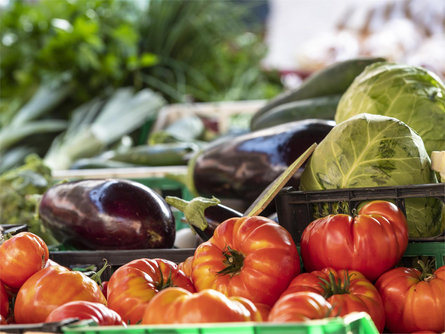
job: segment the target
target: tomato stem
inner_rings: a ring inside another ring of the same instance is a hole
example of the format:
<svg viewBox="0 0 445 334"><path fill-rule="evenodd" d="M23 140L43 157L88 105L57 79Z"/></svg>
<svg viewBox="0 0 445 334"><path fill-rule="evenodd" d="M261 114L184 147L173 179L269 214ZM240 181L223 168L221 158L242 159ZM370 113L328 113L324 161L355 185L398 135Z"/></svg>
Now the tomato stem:
<svg viewBox="0 0 445 334"><path fill-rule="evenodd" d="M336 279L333 273L329 272L328 276L329 280L324 278L320 277L318 278L322 281L319 283L323 291L323 297L326 299L334 295L339 294L348 294L350 285L350 277L351 277L347 271L345 271L344 276L343 283L341 278Z"/></svg>
<svg viewBox="0 0 445 334"><path fill-rule="evenodd" d="M428 260L425 262L419 259L417 262L419 265L421 269L421 274L419 279L422 281L428 281L434 278L435 276L433 273L433 267L434 261Z"/></svg>
<svg viewBox="0 0 445 334"><path fill-rule="evenodd" d="M244 255L240 252L233 249L229 246L227 246L226 250L223 251L223 256L224 254L225 259L223 262L225 266L225 268L218 272L217 273L217 274L224 275L228 274L232 276L238 274L243 266L244 260Z"/></svg>
<svg viewBox="0 0 445 334"><path fill-rule="evenodd" d="M172 276L172 270L169 271L169 273L168 277L166 281L164 281L164 276L162 272L161 268L159 268L160 279L157 283L156 285L156 289L159 291L169 287L174 287Z"/></svg>

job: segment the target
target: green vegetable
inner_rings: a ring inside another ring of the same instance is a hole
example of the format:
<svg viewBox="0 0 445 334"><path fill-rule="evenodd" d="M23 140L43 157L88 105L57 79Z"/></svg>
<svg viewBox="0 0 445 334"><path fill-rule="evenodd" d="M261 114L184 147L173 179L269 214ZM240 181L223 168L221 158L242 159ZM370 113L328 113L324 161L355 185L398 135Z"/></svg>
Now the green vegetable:
<svg viewBox="0 0 445 334"><path fill-rule="evenodd" d="M437 178L431 168L431 161L425 149L422 139L409 127L404 123L394 118L380 115L360 114L336 125L326 137L319 143L301 177L300 186L303 191L316 190L354 188L437 183ZM442 232L441 218L442 202L433 198L406 199L406 209L409 233L410 237L425 237L436 236Z"/></svg>
<svg viewBox="0 0 445 334"><path fill-rule="evenodd" d="M445 150L445 86L435 74L423 68L407 65L381 62L369 66L359 75L344 94L339 103L335 118L336 122L341 122L359 113L366 113L384 115L396 118L404 122L419 134L423 141L427 152L430 156L432 151L440 151Z"/></svg>
<svg viewBox="0 0 445 334"><path fill-rule="evenodd" d="M48 245L56 242L51 233L41 224L36 212L38 205L38 199L48 188L54 184L53 181L51 171L36 154L31 154L26 157L25 164L0 174L0 224L27 224L30 231L42 237Z"/></svg>
<svg viewBox="0 0 445 334"><path fill-rule="evenodd" d="M154 131L149 135L148 142L149 145L164 143L187 142L193 142L199 140L203 136L205 129L204 123L199 116L195 115L187 115L180 118L174 121L164 129Z"/></svg>
<svg viewBox="0 0 445 334"><path fill-rule="evenodd" d="M92 157L100 153L110 145L117 141L123 136L140 127L147 119L156 117L158 111L165 103L164 99L158 94L148 89L145 89L135 93L131 87L118 89L114 93L105 103L99 99L94 100L78 108L74 113L73 118L67 130L55 139L52 145L44 158L45 163L52 169L68 169L77 159Z"/></svg>
<svg viewBox="0 0 445 334"><path fill-rule="evenodd" d="M251 130L257 130L289 122L300 120L313 118L314 119L325 119L332 120L334 119L338 103L342 95L331 95L329 96L325 96L306 99L285 103L273 108L256 118L251 124Z"/></svg>
<svg viewBox="0 0 445 334"><path fill-rule="evenodd" d="M251 119L251 125L255 122L258 117L281 104L304 99L329 95L343 94L355 78L358 75L363 71L365 67L373 63L383 61L383 58L374 57L356 58L335 63L323 69L316 72L303 81L301 85L295 89L282 93L272 99L256 112Z"/></svg>

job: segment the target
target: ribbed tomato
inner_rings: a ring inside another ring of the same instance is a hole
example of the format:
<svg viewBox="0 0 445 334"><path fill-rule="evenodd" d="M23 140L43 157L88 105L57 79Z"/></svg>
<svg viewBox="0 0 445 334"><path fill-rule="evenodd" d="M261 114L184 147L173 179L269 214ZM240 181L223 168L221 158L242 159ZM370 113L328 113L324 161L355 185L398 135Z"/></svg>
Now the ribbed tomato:
<svg viewBox="0 0 445 334"><path fill-rule="evenodd" d="M126 326L118 313L110 309L105 305L101 303L86 301L72 301L59 306L52 311L51 312L46 319L45 322L56 322L71 318L76 318L80 320L87 320L87 319L95 321L99 326L113 326L115 325Z"/></svg>
<svg viewBox="0 0 445 334"><path fill-rule="evenodd" d="M49 254L47 246L43 240L38 236L30 232L22 232L16 235L15 235L0 245L0 280L14 291L17 291L28 278L36 272L45 267Z"/></svg>
<svg viewBox="0 0 445 334"><path fill-rule="evenodd" d="M408 332L431 331L438 333L445 332L445 265L428 274L428 270L424 269L423 272L413 268L399 267L391 270L383 274L376 282L376 286L383 300L386 317L387 328L392 332Z"/></svg>
<svg viewBox="0 0 445 334"><path fill-rule="evenodd" d="M112 275L108 283L107 292L108 307L116 311L126 323L135 324L141 320L145 309L147 305L154 296L162 290L169 287L175 286L183 288L191 292L195 291L193 284L183 271L179 269L175 263L164 259L145 259L143 258L134 260L118 268Z"/></svg>
<svg viewBox="0 0 445 334"><path fill-rule="evenodd" d="M59 306L68 302L76 300L82 300L102 303L106 305L106 300L97 283L82 273L77 271L72 271L51 261L51 265L47 266L30 277L22 286L19 290L15 302L14 311L15 321L18 323L31 323L44 322L50 312Z"/></svg>
<svg viewBox="0 0 445 334"><path fill-rule="evenodd" d="M326 267L337 269L346 269L357 270L370 280L374 281L382 274L393 267L398 263L406 249L408 242L408 233L406 219L403 213L395 204L385 201L372 201L365 205L359 210L358 215L354 217L344 214L329 215L311 222L302 233L301 242L301 254L304 266L307 271L320 270Z"/></svg>
<svg viewBox="0 0 445 334"><path fill-rule="evenodd" d="M287 294L280 298L278 300L274 305L271 310L268 317L268 322L301 322L309 320L326 318L334 315L332 311L332 305L322 296L316 293L304 291Z"/></svg>
<svg viewBox="0 0 445 334"><path fill-rule="evenodd" d="M280 298L293 293L303 291L308 291L322 295L333 307L333 314L343 316L353 312L367 312L374 322L378 330L382 333L385 323L385 318L382 300L375 286L359 272L350 270L337 270L330 268L325 268L320 271L313 271L309 273L303 273L294 278Z"/></svg>
<svg viewBox="0 0 445 334"><path fill-rule="evenodd" d="M158 324L181 323L203 323L226 322L258 321L262 320L260 313L252 302L242 297L228 297L218 291L210 289L206 289L196 293L192 293L184 289L176 287L171 287L158 293L147 306L143 315L142 324Z"/></svg>
<svg viewBox="0 0 445 334"><path fill-rule="evenodd" d="M192 280L197 290L212 289L218 290L228 296L242 296L256 303L260 303L272 306L286 288L291 280L300 272L300 266L298 252L291 236L287 230L272 220L265 217L254 216L228 219L217 226L212 237L206 242L199 245L195 251L192 266Z"/></svg>

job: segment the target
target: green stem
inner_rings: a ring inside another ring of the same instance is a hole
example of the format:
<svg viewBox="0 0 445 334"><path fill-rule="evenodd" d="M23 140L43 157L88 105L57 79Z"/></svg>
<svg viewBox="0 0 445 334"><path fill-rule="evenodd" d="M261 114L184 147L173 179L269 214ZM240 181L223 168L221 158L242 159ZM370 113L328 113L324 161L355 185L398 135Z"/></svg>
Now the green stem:
<svg viewBox="0 0 445 334"><path fill-rule="evenodd" d="M433 265L432 261L427 261L426 264L423 260L419 260L417 261L421 269L421 274L419 280L422 281L428 281L435 277L435 276L432 272Z"/></svg>
<svg viewBox="0 0 445 334"><path fill-rule="evenodd" d="M225 259L223 262L225 266L225 268L218 272L217 273L221 275L227 275L227 274L232 276L238 274L242 268L243 266L244 259L244 255L240 252L233 249L229 246L227 246L227 249L223 251L223 256L224 254Z"/></svg>
<svg viewBox="0 0 445 334"><path fill-rule="evenodd" d="M212 199L201 197L196 197L190 201L187 201L177 197L171 196L166 196L165 200L168 204L184 213L184 216L188 224L192 225L194 227L198 228L203 231L208 227L208 223L204 213L205 209L211 206L219 205L220 200L214 197L210 198Z"/></svg>
<svg viewBox="0 0 445 334"><path fill-rule="evenodd" d="M323 297L326 299L334 295L341 294L348 294L350 285L350 277L349 272L345 271L343 283L341 277L336 280L334 274L331 272L328 274L329 280L319 277L320 281L321 279L320 285L323 290Z"/></svg>

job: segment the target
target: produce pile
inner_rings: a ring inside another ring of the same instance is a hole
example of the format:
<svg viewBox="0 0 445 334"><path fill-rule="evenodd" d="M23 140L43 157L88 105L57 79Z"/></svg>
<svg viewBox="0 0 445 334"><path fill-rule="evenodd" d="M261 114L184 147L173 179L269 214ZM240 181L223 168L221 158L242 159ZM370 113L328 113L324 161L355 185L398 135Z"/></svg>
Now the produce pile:
<svg viewBox="0 0 445 334"><path fill-rule="evenodd" d="M313 319L326 319L345 316L353 312L367 312L380 333L386 330L394 333L424 331L441 332L445 331L445 266L433 270L430 263L419 262L423 268L396 267L408 244L407 220L401 210L391 202L378 200L363 206L356 217L343 214L332 215L315 220L307 226L301 239L301 267L298 249L288 231L271 219L260 216L247 216L230 218L220 223L209 240L200 244L189 258L178 264L163 258L139 258L126 263L113 272L108 281L100 281L100 273L91 277L79 271L71 270L49 259L48 247L41 238L30 232L21 232L4 241L0 247L0 321L2 325L61 321L69 318L90 319L101 325L129 326L135 325L242 322L271 323L306 322Z"/></svg>

